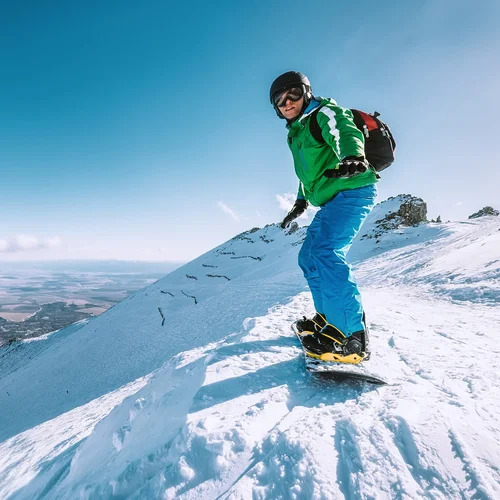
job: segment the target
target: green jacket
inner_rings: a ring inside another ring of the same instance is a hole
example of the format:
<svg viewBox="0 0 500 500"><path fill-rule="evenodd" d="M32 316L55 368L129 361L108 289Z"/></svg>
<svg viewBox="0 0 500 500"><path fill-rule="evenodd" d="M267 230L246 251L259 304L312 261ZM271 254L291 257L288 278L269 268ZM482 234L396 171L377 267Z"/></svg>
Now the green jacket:
<svg viewBox="0 0 500 500"><path fill-rule="evenodd" d="M311 134L309 126L310 115L317 107L313 100L300 118L286 127L289 129L288 136L288 142L293 158L296 175L300 179L298 198L304 198L314 206L321 206L330 200L342 190L353 189L376 183L378 179L374 170L370 168L367 172L348 178L328 178L323 176L324 170L337 168L340 160L348 156L364 156L364 136L354 123L352 112L348 109L338 106L333 99L317 98L321 107L317 115L317 121L327 144L319 144Z"/></svg>

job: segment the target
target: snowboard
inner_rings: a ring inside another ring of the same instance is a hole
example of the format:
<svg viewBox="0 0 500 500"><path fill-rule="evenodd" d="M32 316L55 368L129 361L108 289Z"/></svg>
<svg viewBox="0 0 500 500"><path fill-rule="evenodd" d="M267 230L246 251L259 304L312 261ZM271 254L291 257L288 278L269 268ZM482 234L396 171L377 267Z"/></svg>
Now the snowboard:
<svg viewBox="0 0 500 500"><path fill-rule="evenodd" d="M304 353L305 365L308 372L313 373L324 378L334 379L339 381L358 380L376 384L384 385L388 382L368 369L363 362L356 364L343 363L332 361L323 361L309 356L303 347L300 334L296 327L295 321L292 325L292 329L299 341Z"/></svg>

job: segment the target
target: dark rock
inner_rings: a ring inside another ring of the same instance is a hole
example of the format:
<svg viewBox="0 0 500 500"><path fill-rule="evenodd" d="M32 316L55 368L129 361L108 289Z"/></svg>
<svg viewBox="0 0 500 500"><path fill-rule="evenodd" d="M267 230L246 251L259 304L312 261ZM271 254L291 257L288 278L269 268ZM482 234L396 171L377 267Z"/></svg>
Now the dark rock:
<svg viewBox="0 0 500 500"><path fill-rule="evenodd" d="M482 209L468 217L469 219L473 219L485 216L499 216L500 212L492 207L490 206L486 206L482 208Z"/></svg>
<svg viewBox="0 0 500 500"><path fill-rule="evenodd" d="M384 217L375 221L375 226L370 232L363 235L362 238L369 238L374 237L379 243L379 239L382 234L395 230L401 227L406 227L417 226L422 223L428 222L427 217L427 207L426 203L423 199L407 194L402 194L395 197L392 197L379 205L383 208L386 203L390 203L392 210L386 212Z"/></svg>
<svg viewBox="0 0 500 500"><path fill-rule="evenodd" d="M399 210L387 213L383 219L376 221L379 226L383 229L390 230L402 226L414 226L427 221L427 206L425 201L420 198L409 195L399 195L401 202ZM389 198L390 200L394 198Z"/></svg>
<svg viewBox="0 0 500 500"><path fill-rule="evenodd" d="M398 212L396 212L396 216L401 217L401 225L408 226L414 226L427 221L427 204L420 198L412 197L401 204L400 208Z"/></svg>
<svg viewBox="0 0 500 500"><path fill-rule="evenodd" d="M248 235L252 234L260 230L260 228L258 227L253 227L252 229L248 230L237 235L230 240L231 241L244 240L254 243L254 241Z"/></svg>

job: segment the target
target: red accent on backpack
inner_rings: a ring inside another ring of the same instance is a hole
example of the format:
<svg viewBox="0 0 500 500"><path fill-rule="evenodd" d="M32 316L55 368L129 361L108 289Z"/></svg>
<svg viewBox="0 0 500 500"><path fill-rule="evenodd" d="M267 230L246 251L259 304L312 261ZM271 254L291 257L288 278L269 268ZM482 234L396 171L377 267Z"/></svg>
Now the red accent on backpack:
<svg viewBox="0 0 500 500"><path fill-rule="evenodd" d="M357 111L362 117L364 121L367 126L369 131L378 129L379 128L377 123L375 119L369 114L361 111Z"/></svg>

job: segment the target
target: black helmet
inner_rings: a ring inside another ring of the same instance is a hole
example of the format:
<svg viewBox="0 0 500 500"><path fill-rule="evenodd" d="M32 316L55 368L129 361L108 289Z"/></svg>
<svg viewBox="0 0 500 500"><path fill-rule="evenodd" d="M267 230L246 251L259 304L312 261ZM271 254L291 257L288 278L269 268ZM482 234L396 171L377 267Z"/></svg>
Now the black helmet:
<svg viewBox="0 0 500 500"><path fill-rule="evenodd" d="M292 87L299 86L303 86L304 94L304 109L308 104L312 96L312 88L309 79L303 73L295 71L290 71L281 75L275 79L270 88L270 100L280 118L284 118L280 111L274 105L273 99L277 93Z"/></svg>

